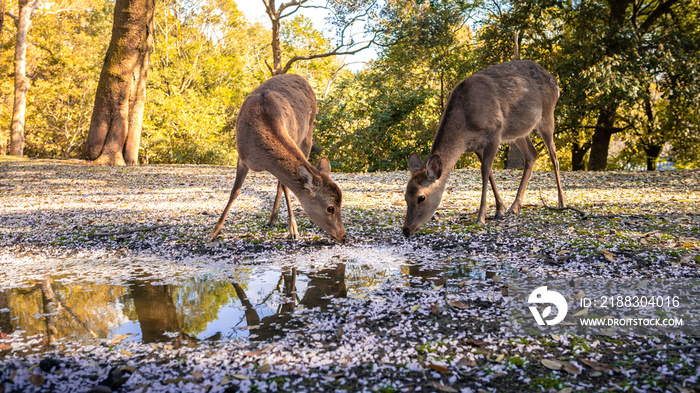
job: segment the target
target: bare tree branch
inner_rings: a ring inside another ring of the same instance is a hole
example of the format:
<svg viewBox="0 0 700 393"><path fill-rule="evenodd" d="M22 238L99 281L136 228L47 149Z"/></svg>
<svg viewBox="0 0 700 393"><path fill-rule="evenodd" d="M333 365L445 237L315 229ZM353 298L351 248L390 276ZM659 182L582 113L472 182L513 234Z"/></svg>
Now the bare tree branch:
<svg viewBox="0 0 700 393"><path fill-rule="evenodd" d="M49 54L53 61L57 61L57 59L54 54L52 50L38 43L31 43L29 44L43 50Z"/></svg>
<svg viewBox="0 0 700 393"><path fill-rule="evenodd" d="M355 50L341 51L339 50L346 45L339 46L333 51L320 54L311 55L307 56L295 56L290 59L285 65L282 70L282 73L286 73L296 61L309 60L328 57L332 56L353 55L361 51L370 47L374 42L374 40L370 40L366 45Z"/></svg>
<svg viewBox="0 0 700 393"><path fill-rule="evenodd" d="M15 25L17 25L19 21L19 18L11 13L9 12L4 12L4 14L10 17L14 21Z"/></svg>
<svg viewBox="0 0 700 393"><path fill-rule="evenodd" d="M284 16L287 16L297 11L304 3L308 2L308 0L293 0L286 3L281 4L277 11L278 15L280 15L288 8L297 6L296 7L296 9L289 14L288 14Z"/></svg>

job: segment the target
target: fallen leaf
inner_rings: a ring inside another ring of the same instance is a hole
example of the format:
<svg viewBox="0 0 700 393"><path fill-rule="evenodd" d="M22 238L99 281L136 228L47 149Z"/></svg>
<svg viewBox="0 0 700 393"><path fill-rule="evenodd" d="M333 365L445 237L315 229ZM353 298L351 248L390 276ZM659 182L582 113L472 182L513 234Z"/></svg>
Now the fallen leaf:
<svg viewBox="0 0 700 393"><path fill-rule="evenodd" d="M564 371L571 375L577 375L581 373L581 369L580 369L575 365L571 363L560 361L562 363L562 367Z"/></svg>
<svg viewBox="0 0 700 393"><path fill-rule="evenodd" d="M111 346L113 346L121 342L130 337L134 336L134 334L116 334L112 339L109 344Z"/></svg>
<svg viewBox="0 0 700 393"><path fill-rule="evenodd" d="M493 360L497 363L498 363L502 362L505 356L504 354L500 354Z"/></svg>
<svg viewBox="0 0 700 393"><path fill-rule="evenodd" d="M446 367L439 365L431 363L427 367L432 370L440 372L446 374L450 373L448 369Z"/></svg>
<svg viewBox="0 0 700 393"><path fill-rule="evenodd" d="M464 310L464 309L468 309L470 308L466 303L459 301L452 300L448 301L448 303L452 307Z"/></svg>
<svg viewBox="0 0 700 393"><path fill-rule="evenodd" d="M266 347L258 350L245 353L244 352L244 356L257 356L265 353L268 352L274 348L274 346L272 345L270 345Z"/></svg>
<svg viewBox="0 0 700 393"><path fill-rule="evenodd" d="M616 259L615 255L609 252L603 252L603 256L606 257L604 258L611 262L615 262L616 260Z"/></svg>
<svg viewBox="0 0 700 393"><path fill-rule="evenodd" d="M582 291L580 291L578 292L574 295L574 299L578 300L586 296L585 295Z"/></svg>
<svg viewBox="0 0 700 393"><path fill-rule="evenodd" d="M616 371L620 370L616 366L591 360L585 359L580 359L581 363L582 363L594 370L602 372Z"/></svg>
<svg viewBox="0 0 700 393"><path fill-rule="evenodd" d="M264 362L256 371L256 373L262 374L264 373L268 373L271 371L271 367L268 362L266 358Z"/></svg>
<svg viewBox="0 0 700 393"><path fill-rule="evenodd" d="M237 374L231 374L234 378L242 380L250 379L250 377L246 376L247 375Z"/></svg>
<svg viewBox="0 0 700 393"><path fill-rule="evenodd" d="M553 370L562 370L566 372L571 375L577 375L581 373L581 370L576 366L570 363L563 361L555 359L541 359L541 363L546 367Z"/></svg>
<svg viewBox="0 0 700 393"><path fill-rule="evenodd" d="M453 393L457 393L458 392L457 390L453 388L436 382L432 382L433 386L440 391L445 392Z"/></svg>
<svg viewBox="0 0 700 393"><path fill-rule="evenodd" d="M554 370L561 370L563 366L562 365L559 361L554 360L550 359L542 359L541 362L546 368Z"/></svg>
<svg viewBox="0 0 700 393"><path fill-rule="evenodd" d="M573 392L573 388L571 387L568 387L564 388L558 391L558 393L571 393Z"/></svg>
<svg viewBox="0 0 700 393"><path fill-rule="evenodd" d="M584 316L588 315L589 309L590 308L586 307L573 314L575 316Z"/></svg>
<svg viewBox="0 0 700 393"><path fill-rule="evenodd" d="M199 380L203 378L203 373L201 372L194 372L190 374L196 379Z"/></svg>
<svg viewBox="0 0 700 393"><path fill-rule="evenodd" d="M125 355L129 357L133 357L134 355L130 352L126 350L122 349L121 352Z"/></svg>
<svg viewBox="0 0 700 393"><path fill-rule="evenodd" d="M415 312L416 311L420 308L420 304L417 304L411 307L411 312Z"/></svg>
<svg viewBox="0 0 700 393"><path fill-rule="evenodd" d="M465 339L465 343L473 346L480 347L481 347L487 344L483 341L475 339Z"/></svg>

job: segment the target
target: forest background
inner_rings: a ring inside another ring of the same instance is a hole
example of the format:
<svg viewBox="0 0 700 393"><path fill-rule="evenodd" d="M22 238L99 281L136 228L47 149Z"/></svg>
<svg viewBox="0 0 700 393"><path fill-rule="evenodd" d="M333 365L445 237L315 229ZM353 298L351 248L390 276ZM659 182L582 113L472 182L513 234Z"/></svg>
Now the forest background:
<svg viewBox="0 0 700 393"><path fill-rule="evenodd" d="M700 23L700 0L517 1L417 0L311 0L304 5L329 8L328 26L336 26L336 31L318 31L310 20L297 12L281 21L280 34L283 59L333 51L348 35L347 22L352 19L359 40L371 41L379 56L359 71L351 71L342 55L295 62L287 72L305 76L316 91L319 105L312 156L327 155L336 170L353 172L404 169L411 151L426 155L452 87L466 77L488 66L513 59L513 32L519 32L520 58L538 61L560 80L561 95L557 108L557 131L555 136L562 168L572 170L655 169L661 160L673 161L676 168L700 168ZM154 37L139 155L140 163L166 163L234 165L236 157L234 127L238 108L247 95L271 74L272 47L270 26L246 19L233 0L157 0ZM47 158L82 158L100 73L111 36L114 0L37 0L28 36L26 73L29 85L24 133L24 156ZM3 1L0 36L0 154L7 154L13 113L14 67L18 8L28 0ZM510 146L503 146L497 165L505 166ZM460 161L461 168L477 165L473 154ZM537 165L547 169L548 161L541 157ZM533 138L538 149L544 148L539 138Z"/></svg>

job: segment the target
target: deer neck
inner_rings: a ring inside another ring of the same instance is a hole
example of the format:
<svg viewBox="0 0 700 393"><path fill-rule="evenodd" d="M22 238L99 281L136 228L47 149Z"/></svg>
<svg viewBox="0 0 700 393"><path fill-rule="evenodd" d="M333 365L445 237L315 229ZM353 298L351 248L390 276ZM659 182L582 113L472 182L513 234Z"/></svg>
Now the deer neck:
<svg viewBox="0 0 700 393"><path fill-rule="evenodd" d="M298 197L302 194L303 188L302 186L303 182L299 172L299 168L302 164L311 172L315 174L317 173L317 169L308 163L309 162L300 155L302 153L294 154L298 152L288 152L290 153L278 159L276 164L267 170L277 178L281 183L292 191Z"/></svg>
<svg viewBox="0 0 700 393"><path fill-rule="evenodd" d="M430 156L435 155L439 156L442 162L442 174L437 182L441 182L443 187L453 169L459 160L464 151L461 147L461 145L444 137L444 133L438 133L432 147Z"/></svg>

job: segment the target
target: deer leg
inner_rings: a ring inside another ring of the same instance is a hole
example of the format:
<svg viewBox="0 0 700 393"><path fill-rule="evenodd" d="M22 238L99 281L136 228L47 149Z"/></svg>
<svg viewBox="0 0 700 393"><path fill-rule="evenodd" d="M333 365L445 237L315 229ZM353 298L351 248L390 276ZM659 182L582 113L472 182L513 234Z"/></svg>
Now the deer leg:
<svg viewBox="0 0 700 393"><path fill-rule="evenodd" d="M503 219L503 214L504 204L502 199L498 191L497 187L493 173L493 170L491 170L489 176L489 181L493 191L496 202L496 210L495 219ZM479 159L483 167L483 161L481 153L476 153Z"/></svg>
<svg viewBox="0 0 700 393"><path fill-rule="evenodd" d="M289 192L287 186L281 185L287 206L289 219L289 226L290 236L292 240L296 240L299 238L299 234L296 221L293 212L289 196Z"/></svg>
<svg viewBox="0 0 700 393"><path fill-rule="evenodd" d="M537 157L537 152L528 134L528 136L518 139L515 142L518 148L521 152L523 156L524 164L523 174L521 180L515 199L508 212L508 214L518 213L520 210L524 196L525 191L533 170L535 161Z"/></svg>
<svg viewBox="0 0 700 393"><path fill-rule="evenodd" d="M499 144L500 143L496 142L485 147L482 151L480 156L481 158L482 191L481 196L480 206L477 218L477 224L485 224L487 200L486 202L489 180L493 177L492 170L492 165L496 155ZM500 198L499 195L497 199L497 205ZM495 180L492 184L495 186Z"/></svg>
<svg viewBox="0 0 700 393"><path fill-rule="evenodd" d="M503 218L504 203L498 191L492 169L489 178L489 179L496 202L496 213L494 218L498 220Z"/></svg>
<svg viewBox="0 0 700 393"><path fill-rule="evenodd" d="M538 132L542 138L548 151L554 170L555 177L558 195L558 207L562 208L566 207L566 203L561 184L558 159L556 152L556 147L553 139L554 127L554 117L553 114L550 116L543 117L538 128Z"/></svg>
<svg viewBox="0 0 700 393"><path fill-rule="evenodd" d="M282 190L282 184L278 180L277 186L277 190L271 214L267 224L268 227L273 227L277 223L279 211L279 208L281 201L283 191Z"/></svg>
<svg viewBox="0 0 700 393"><path fill-rule="evenodd" d="M223 226L224 222L233 203L236 198L240 195L240 191L243 183L248 173L249 169L240 159L237 162L237 169L236 176L229 200L217 223L214 227L208 238L208 241L212 241L220 232Z"/></svg>

